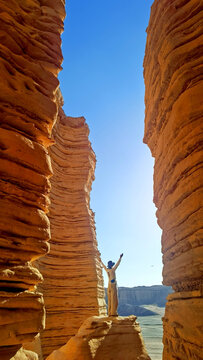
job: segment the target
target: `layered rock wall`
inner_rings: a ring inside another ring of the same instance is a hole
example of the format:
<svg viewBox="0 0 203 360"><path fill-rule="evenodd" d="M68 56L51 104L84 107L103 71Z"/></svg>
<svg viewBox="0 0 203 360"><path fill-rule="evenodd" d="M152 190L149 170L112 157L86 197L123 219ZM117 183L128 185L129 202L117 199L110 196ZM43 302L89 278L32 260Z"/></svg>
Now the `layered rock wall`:
<svg viewBox="0 0 203 360"><path fill-rule="evenodd" d="M52 351L65 344L69 338L75 334L82 323L88 316L106 313L104 297L103 281L99 253L97 249L94 216L89 206L91 185L94 178L95 156L88 138L89 130L84 118L76 118L66 117L61 108L53 133L55 144L50 151L54 175L51 179L51 204L49 217L51 222L51 231L52 237L50 243L51 247L50 252L47 256L41 259L38 265L40 270L44 277L44 281L40 288L44 295L46 310L46 328L41 334L43 354L48 355Z"/></svg>
<svg viewBox="0 0 203 360"><path fill-rule="evenodd" d="M144 63L144 73L146 89L145 101L146 105L145 130L144 142L148 144L155 159L154 176L154 201L157 207L157 214L158 222L163 231L162 235L163 269L163 284L173 286L175 293L169 296L164 319L164 360L179 359L202 359L202 345L203 341L200 321L203 317L202 284L202 261L203 257L202 238L202 184L203 180L202 161L203 156L202 147L202 116L203 104L200 100L203 90L201 79L202 71L202 45L203 41L202 28L202 3L198 0L185 1L181 0L156 0L152 6L150 20L147 32L147 42Z"/></svg>
<svg viewBox="0 0 203 360"><path fill-rule="evenodd" d="M42 295L35 291L35 286L43 279L40 273L32 264L33 260L47 253L50 234L49 221L46 214L48 210L50 185L49 178L52 173L47 147L51 144L50 135L57 113L57 107L55 101L55 93L58 86L57 74L60 69L62 58L60 46L60 34L63 28L64 8L63 0L52 1L48 0L2 0L0 4L0 89L0 172L1 176L0 185L0 330L0 360L9 359L23 343L31 340L42 328L44 320L44 308Z"/></svg>

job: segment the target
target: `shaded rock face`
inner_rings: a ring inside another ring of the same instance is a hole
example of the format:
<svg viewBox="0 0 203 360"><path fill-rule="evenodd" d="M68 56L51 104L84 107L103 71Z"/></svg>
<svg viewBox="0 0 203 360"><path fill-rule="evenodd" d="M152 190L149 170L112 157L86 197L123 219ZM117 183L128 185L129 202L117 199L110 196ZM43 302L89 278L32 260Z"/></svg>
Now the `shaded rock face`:
<svg viewBox="0 0 203 360"><path fill-rule="evenodd" d="M47 360L93 360L91 359L100 360L122 360L126 359L131 360L150 360L150 358L147 354L145 348L142 338L140 328L135 316L131 316L126 318L122 317L100 317L94 316L87 319L80 328L76 336L70 339L68 343L48 356Z"/></svg>
<svg viewBox="0 0 203 360"><path fill-rule="evenodd" d="M157 214L158 222L163 231L162 235L163 269L163 284L173 286L175 293L169 296L164 319L164 360L179 359L202 359L201 349L202 339L200 321L203 317L203 305L201 284L202 274L202 269L201 265L203 256L201 224L202 220L202 197L201 189L203 180L202 171L202 149L201 145L202 137L202 112L203 104L199 101L203 88L200 80L202 59L201 54L202 39L201 12L201 4L198 0L180 1L159 0L154 2L147 31L147 42L144 63L144 73L146 89L145 101L146 105L145 130L144 142L148 144L155 159L154 176L154 201L157 207Z"/></svg>
<svg viewBox="0 0 203 360"><path fill-rule="evenodd" d="M1 246L0 257L0 359L10 359L21 346L24 341L31 341L43 326L44 306L41 294L35 291L35 287L42 279L40 272L32 266L32 261L47 253L50 235L49 220L46 214L48 210L50 185L49 178L52 173L47 147L51 144L50 135L57 113L57 107L55 101L55 93L58 86L57 74L60 69L62 58L60 47L60 34L63 28L64 8L63 1L39 0L10 0L0 2L0 52L1 56L0 65L1 74L0 79L0 153L1 157L0 166L1 179L0 184L0 242Z"/></svg>
<svg viewBox="0 0 203 360"><path fill-rule="evenodd" d="M39 289L43 292L46 309L46 328L41 334L43 354L47 355L55 349L66 343L69 338L75 334L85 319L94 314L106 314L102 273L100 263L100 255L97 249L94 215L89 207L91 185L94 178L95 162L95 155L88 140L89 130L84 118L76 118L66 117L61 108L53 134L55 144L50 151L54 175L51 179L51 204L49 217L51 224L51 231L52 237L50 241L51 248L49 254L40 260L38 266L45 280Z"/></svg>
<svg viewBox="0 0 203 360"><path fill-rule="evenodd" d="M118 307L118 314L121 316L128 316L137 314L135 315L137 316L149 316L156 315L156 313L147 309L146 309L143 307L131 304L125 303L123 304L119 304Z"/></svg>

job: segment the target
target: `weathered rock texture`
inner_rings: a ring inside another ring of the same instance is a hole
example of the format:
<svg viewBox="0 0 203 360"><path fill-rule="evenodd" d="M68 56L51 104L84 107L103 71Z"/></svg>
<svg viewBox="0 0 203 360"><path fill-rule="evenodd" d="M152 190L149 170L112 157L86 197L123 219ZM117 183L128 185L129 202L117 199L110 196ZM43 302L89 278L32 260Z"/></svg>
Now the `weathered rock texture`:
<svg viewBox="0 0 203 360"><path fill-rule="evenodd" d="M47 359L48 360L94 360L150 360L150 357L147 355L144 344L142 339L141 332L139 325L136 321L136 316L124 317L100 317L94 316L87 319L80 328L76 336L71 338L68 343L58 350L54 351Z"/></svg>
<svg viewBox="0 0 203 360"><path fill-rule="evenodd" d="M158 222L163 231L162 238L163 266L163 284L172 286L175 291L175 295L169 295L164 321L164 360L179 359L202 359L202 348L203 340L200 321L203 317L203 306L201 281L203 252L202 243L202 184L203 180L202 163L203 154L202 149L202 116L203 104L200 100L203 90L201 79L202 69L202 44L203 40L202 29L201 1L197 0L156 0L152 6L150 21L147 31L148 35L144 63L144 73L146 88L146 94L145 98L146 106L145 131L144 142L148 144L155 159L154 176L154 201L158 209L157 212Z"/></svg>
<svg viewBox="0 0 203 360"><path fill-rule="evenodd" d="M60 34L63 28L64 8L63 0L8 0L2 0L0 4L0 89L0 172L1 176L0 185L0 330L0 360L10 358L21 346L24 341L29 341L42 329L44 309L42 296L35 291L35 287L42 279L40 272L32 266L31 262L46 253L48 249L47 241L50 236L49 221L47 215L49 200L48 196L50 188L49 178L52 172L47 147L51 144L50 136L53 124L56 118L57 108L55 101L55 93L58 86L57 74L60 69L62 58L60 47Z"/></svg>
<svg viewBox="0 0 203 360"><path fill-rule="evenodd" d="M51 231L52 237L50 242L51 248L50 253L39 261L39 268L44 277L44 281L40 288L44 295L46 310L46 328L41 335L43 352L46 356L55 349L66 343L69 338L74 335L85 319L92 315L106 314L102 274L97 246L94 220L94 216L89 206L91 185L94 178L95 156L88 138L89 130L84 118L76 118L66 117L60 108L57 122L53 132L55 144L50 150L54 175L51 179L51 204L50 211Z"/></svg>

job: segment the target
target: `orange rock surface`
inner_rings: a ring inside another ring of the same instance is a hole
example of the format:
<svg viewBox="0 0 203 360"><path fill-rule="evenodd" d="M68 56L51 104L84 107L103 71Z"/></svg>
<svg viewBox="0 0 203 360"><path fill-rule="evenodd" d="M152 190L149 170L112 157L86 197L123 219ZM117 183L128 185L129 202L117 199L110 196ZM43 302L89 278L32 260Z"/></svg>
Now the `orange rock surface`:
<svg viewBox="0 0 203 360"><path fill-rule="evenodd" d="M97 249L94 215L90 208L90 192L95 170L95 155L88 140L89 130L84 118L67 118L60 107L58 119L52 133L56 144L50 150L54 175L51 179L51 204L49 217L51 224L51 231L52 237L50 241L51 248L49 254L40 259L38 266L45 280L39 289L43 292L46 309L46 329L42 332L41 337L43 354L48 355L55 349L66 343L69 338L75 334L82 323L86 318L92 315L106 314L102 274L99 253Z"/></svg>
<svg viewBox="0 0 203 360"><path fill-rule="evenodd" d="M43 280L40 272L32 266L32 261L45 254L48 250L48 241L50 237L49 219L46 214L49 206L50 177L52 173L50 161L47 148L52 142L50 138L52 127L56 119L57 107L55 100L55 95L58 85L57 73L60 69L62 58L60 46L60 34L63 29L64 5L62 0L53 1L49 0L2 0L0 4L0 53L1 57L0 66L0 158L0 241L1 245L0 262L0 359L10 359L21 346L24 341L30 341L42 329L44 320L44 308L42 295L35 290L36 285Z"/></svg>
<svg viewBox="0 0 203 360"><path fill-rule="evenodd" d="M87 319L82 325L76 335L69 340L67 344L50 354L46 360L93 360L91 359L100 360L150 360L150 358L147 354L145 348L142 338L141 331L139 325L136 321L136 316L122 317L100 317L94 316Z"/></svg>
<svg viewBox="0 0 203 360"><path fill-rule="evenodd" d="M202 75L202 27L201 2L197 0L182 1L178 0L155 0L152 6L149 24L147 31L147 42L144 63L144 73L146 89L145 99L146 109L144 142L148 144L155 159L154 174L154 201L157 207L157 213L158 223L163 230L162 236L163 268L163 284L173 286L175 294L169 296L164 319L164 360L186 360L201 359L203 338L201 332L200 318L203 319L202 280L202 263L203 259L202 234L202 191L203 179L202 162L203 154L202 150L203 130L202 120L203 104L200 100L203 92Z"/></svg>

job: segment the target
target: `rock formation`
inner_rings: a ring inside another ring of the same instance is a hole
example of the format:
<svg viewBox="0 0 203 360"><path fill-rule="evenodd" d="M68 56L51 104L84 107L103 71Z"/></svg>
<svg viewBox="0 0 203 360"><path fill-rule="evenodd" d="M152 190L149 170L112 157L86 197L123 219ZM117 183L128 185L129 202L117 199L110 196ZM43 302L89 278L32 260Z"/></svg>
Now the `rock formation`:
<svg viewBox="0 0 203 360"><path fill-rule="evenodd" d="M94 316L87 319L80 328L77 334L68 341L68 343L48 356L47 360L69 360L67 359L75 360L102 360L106 359L111 360L150 360L150 358L147 354L143 342L139 325L136 321L136 316L131 316L126 318L120 317L100 317Z"/></svg>
<svg viewBox="0 0 203 360"><path fill-rule="evenodd" d="M203 316L202 284L202 261L203 255L201 226L202 226L202 157L202 116L203 104L199 101L203 91L201 80L202 68L202 27L201 2L197 0L184 1L180 0L156 0L152 6L150 19L147 34L146 52L144 62L144 73L146 89L145 101L146 105L145 130L144 142L148 144L155 159L154 176L154 201L157 207L157 213L158 223L163 230L162 236L163 268L163 284L173 286L175 293L169 296L164 319L164 360L202 359L202 339L200 320Z"/></svg>
<svg viewBox="0 0 203 360"><path fill-rule="evenodd" d="M55 144L50 151L54 175L51 179L51 204L49 217L51 224L51 231L52 237L50 241L51 248L49 254L40 260L39 268L44 277L44 281L40 288L44 295L46 310L46 328L41 335L43 354L48 355L55 349L66 343L69 338L74 335L85 319L92 315L106 314L102 274L97 246L94 217L89 205L91 185L94 178L95 162L95 156L88 138L89 130L84 118L76 118L66 117L62 109L60 107L58 119L53 131Z"/></svg>
<svg viewBox="0 0 203 360"><path fill-rule="evenodd" d="M50 236L49 221L46 214L48 210L50 185L49 178L52 173L47 147L51 144L50 136L53 124L56 118L57 108L55 101L55 93L58 86L57 74L60 69L62 58L60 46L60 34L63 28L64 8L63 0L52 1L48 0L2 0L0 4L0 52L1 56L0 65L1 74L0 79L0 153L1 157L0 168L1 177L0 184L0 241L1 245L0 258L0 359L10 359L21 346L24 341L30 341L42 329L44 310L43 299L40 293L35 291L35 287L42 279L40 272L32 266L32 261L45 254L49 248L47 242Z"/></svg>

